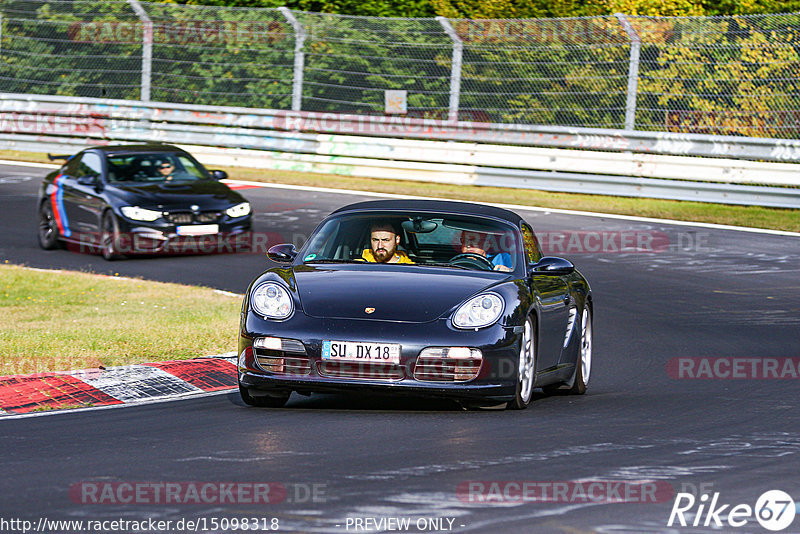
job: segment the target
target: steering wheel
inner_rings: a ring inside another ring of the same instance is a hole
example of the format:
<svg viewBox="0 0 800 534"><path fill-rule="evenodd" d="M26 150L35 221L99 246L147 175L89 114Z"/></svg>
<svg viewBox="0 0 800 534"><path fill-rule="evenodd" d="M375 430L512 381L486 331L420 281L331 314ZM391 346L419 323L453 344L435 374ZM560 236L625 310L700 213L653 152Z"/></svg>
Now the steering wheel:
<svg viewBox="0 0 800 534"><path fill-rule="evenodd" d="M450 259L448 263L456 266L473 267L484 270L493 270L494 266L490 260L480 254L474 253L461 253Z"/></svg>

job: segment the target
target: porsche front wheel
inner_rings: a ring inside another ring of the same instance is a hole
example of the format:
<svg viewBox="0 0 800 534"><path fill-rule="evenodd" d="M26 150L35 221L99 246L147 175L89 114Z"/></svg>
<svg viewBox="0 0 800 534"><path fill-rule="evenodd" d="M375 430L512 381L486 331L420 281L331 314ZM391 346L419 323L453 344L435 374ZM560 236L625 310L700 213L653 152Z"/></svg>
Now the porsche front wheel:
<svg viewBox="0 0 800 534"><path fill-rule="evenodd" d="M574 381L572 386L569 390L569 394L584 394L587 389L591 373L593 340L592 333L592 325L591 310L588 304L584 309L581 319L581 332L579 348L578 361L576 361L576 369Z"/></svg>
<svg viewBox="0 0 800 534"><path fill-rule="evenodd" d="M508 404L508 408L513 409L524 409L530 404L533 394L534 381L535 379L537 337L534 322L532 317L528 317L525 323L520 346L517 374L516 394L514 400Z"/></svg>

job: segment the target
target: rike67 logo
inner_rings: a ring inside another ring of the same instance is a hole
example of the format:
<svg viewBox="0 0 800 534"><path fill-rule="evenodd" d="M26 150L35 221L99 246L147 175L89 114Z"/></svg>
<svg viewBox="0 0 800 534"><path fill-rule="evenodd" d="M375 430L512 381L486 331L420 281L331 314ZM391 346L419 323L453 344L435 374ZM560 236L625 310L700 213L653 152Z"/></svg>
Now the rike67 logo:
<svg viewBox="0 0 800 534"><path fill-rule="evenodd" d="M699 527L698 526L717 528L746 526L754 517L763 528L772 531L780 531L789 527L795 519L796 511L795 502L789 494L780 490L771 490L762 494L757 500L754 507L747 504L732 505L719 503L720 492L716 492L711 496L704 494L697 498L692 493L677 493L667 524L670 528L674 525Z"/></svg>

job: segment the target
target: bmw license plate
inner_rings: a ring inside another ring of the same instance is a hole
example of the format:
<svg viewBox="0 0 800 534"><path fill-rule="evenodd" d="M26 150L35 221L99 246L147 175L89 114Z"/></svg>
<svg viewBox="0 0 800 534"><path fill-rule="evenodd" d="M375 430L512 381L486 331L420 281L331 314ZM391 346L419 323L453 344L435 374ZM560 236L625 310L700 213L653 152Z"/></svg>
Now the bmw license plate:
<svg viewBox="0 0 800 534"><path fill-rule="evenodd" d="M176 234L184 236L194 236L215 234L219 233L219 225L215 224L210 224L206 225L192 225L176 226Z"/></svg>
<svg viewBox="0 0 800 534"><path fill-rule="evenodd" d="M399 364L401 345L396 344L356 342L338 341L331 341L325 340L322 345L322 359L329 360Z"/></svg>

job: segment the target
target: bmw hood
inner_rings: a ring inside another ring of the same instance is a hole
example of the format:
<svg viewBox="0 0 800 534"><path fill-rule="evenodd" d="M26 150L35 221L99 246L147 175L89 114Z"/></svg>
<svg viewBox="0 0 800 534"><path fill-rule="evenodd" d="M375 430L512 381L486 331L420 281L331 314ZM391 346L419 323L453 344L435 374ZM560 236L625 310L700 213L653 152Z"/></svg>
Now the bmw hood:
<svg viewBox="0 0 800 534"><path fill-rule="evenodd" d="M381 266L377 265L313 266L306 265L293 268L297 292L305 315L320 318L359 319L422 323L435 320L476 293L503 280L495 273L415 266Z"/></svg>
<svg viewBox="0 0 800 534"><path fill-rule="evenodd" d="M228 188L225 184L212 180L165 183L167 182L140 184L115 184L108 189L123 202L145 208L155 208L166 209L179 207L184 208L193 204L199 205L200 209L223 209L237 203L244 202L244 198L238 193Z"/></svg>

